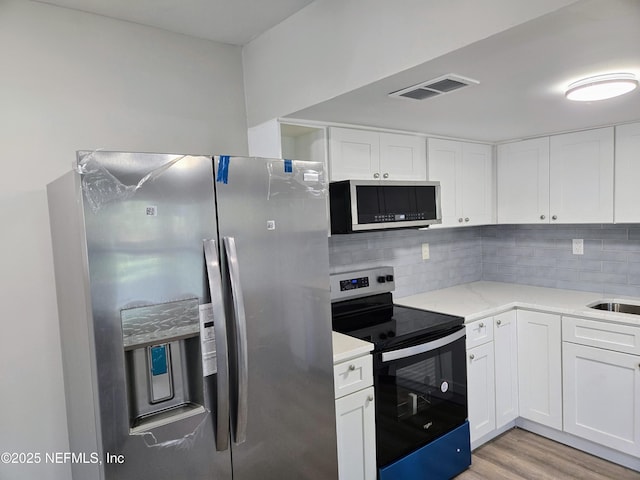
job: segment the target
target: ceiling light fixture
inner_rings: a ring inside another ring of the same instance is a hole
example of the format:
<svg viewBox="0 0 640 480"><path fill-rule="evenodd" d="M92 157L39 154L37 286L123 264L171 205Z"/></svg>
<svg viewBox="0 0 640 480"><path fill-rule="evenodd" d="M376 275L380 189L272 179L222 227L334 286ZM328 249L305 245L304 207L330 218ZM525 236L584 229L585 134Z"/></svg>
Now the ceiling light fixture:
<svg viewBox="0 0 640 480"><path fill-rule="evenodd" d="M566 99L577 101L596 101L615 97L629 92L638 87L638 80L634 74L625 73L610 74L600 75L583 79L575 82L569 85L565 93Z"/></svg>

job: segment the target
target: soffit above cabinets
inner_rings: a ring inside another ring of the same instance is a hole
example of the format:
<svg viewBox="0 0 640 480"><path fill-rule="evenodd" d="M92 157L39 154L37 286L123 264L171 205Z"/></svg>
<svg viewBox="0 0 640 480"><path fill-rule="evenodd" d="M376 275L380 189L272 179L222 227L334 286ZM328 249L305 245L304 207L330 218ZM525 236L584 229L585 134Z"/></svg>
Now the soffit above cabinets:
<svg viewBox="0 0 640 480"><path fill-rule="evenodd" d="M174 32L219 42L237 45L244 45L259 35L311 3L313 0L146 0L35 0L45 3L154 27Z"/></svg>
<svg viewBox="0 0 640 480"><path fill-rule="evenodd" d="M286 117L315 121L385 128L489 142L498 142L640 120L640 90L617 98L595 102L576 103L566 100L564 94L566 86L577 79L610 71L621 71L640 74L640 2L636 0L583 0L430 61L306 109L291 113ZM479 84L419 101L390 97L388 94L452 72L476 80ZM452 36L456 28L452 25Z"/></svg>

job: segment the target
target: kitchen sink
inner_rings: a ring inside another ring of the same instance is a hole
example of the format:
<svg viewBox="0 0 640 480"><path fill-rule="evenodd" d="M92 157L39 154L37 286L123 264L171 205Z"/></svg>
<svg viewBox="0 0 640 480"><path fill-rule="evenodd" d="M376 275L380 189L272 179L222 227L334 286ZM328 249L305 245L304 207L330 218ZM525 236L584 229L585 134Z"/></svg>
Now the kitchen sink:
<svg viewBox="0 0 640 480"><path fill-rule="evenodd" d="M611 302L602 302L590 306L590 308L599 310L640 315L640 305L627 304L623 303Z"/></svg>

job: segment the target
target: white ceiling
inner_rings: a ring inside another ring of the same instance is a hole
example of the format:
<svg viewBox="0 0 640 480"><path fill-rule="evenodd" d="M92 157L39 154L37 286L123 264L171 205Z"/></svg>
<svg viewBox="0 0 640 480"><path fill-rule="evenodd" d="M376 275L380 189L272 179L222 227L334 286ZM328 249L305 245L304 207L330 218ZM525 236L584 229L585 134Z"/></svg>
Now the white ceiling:
<svg viewBox="0 0 640 480"><path fill-rule="evenodd" d="M244 45L254 38L309 4L314 0L36 0L41 2L150 26L188 35L229 44Z"/></svg>
<svg viewBox="0 0 640 480"><path fill-rule="evenodd" d="M579 78L611 71L633 72L640 77L640 0L582 0L569 6L418 66L306 109L287 115L293 118L403 130L482 141L497 142L631 121L640 120L640 90L618 98L586 104L566 101L563 94L565 86ZM312 0L38 0L47 3L156 27L175 32L225 43L243 45L312 2ZM453 73L478 80L481 84L423 101L387 97L388 93L449 73ZM451 25L451 35L455 35L455 25Z"/></svg>
<svg viewBox="0 0 640 480"><path fill-rule="evenodd" d="M583 77L611 71L631 72L640 77L640 0L584 0L577 3L395 75L317 105L288 115L292 118L343 123L404 130L483 141L496 142L624 122L640 120L640 94L638 90L618 98L589 103L571 102L564 98L564 88L571 82ZM454 73L477 80L481 84L422 101L387 97L389 93L448 73ZM451 25L451 35L455 35L455 25Z"/></svg>

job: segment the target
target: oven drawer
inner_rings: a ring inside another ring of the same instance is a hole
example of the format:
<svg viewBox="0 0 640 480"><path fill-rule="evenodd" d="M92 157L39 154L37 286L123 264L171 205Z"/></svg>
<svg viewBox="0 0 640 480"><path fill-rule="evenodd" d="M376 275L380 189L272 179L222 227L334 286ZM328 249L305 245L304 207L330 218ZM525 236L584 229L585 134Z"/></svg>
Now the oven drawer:
<svg viewBox="0 0 640 480"><path fill-rule="evenodd" d="M488 342L493 341L494 337L493 326L493 317L489 317L466 324L466 348L469 349Z"/></svg>
<svg viewBox="0 0 640 480"><path fill-rule="evenodd" d="M334 375L335 397L336 399L373 385L373 376L372 355L364 355L364 356L334 365Z"/></svg>

